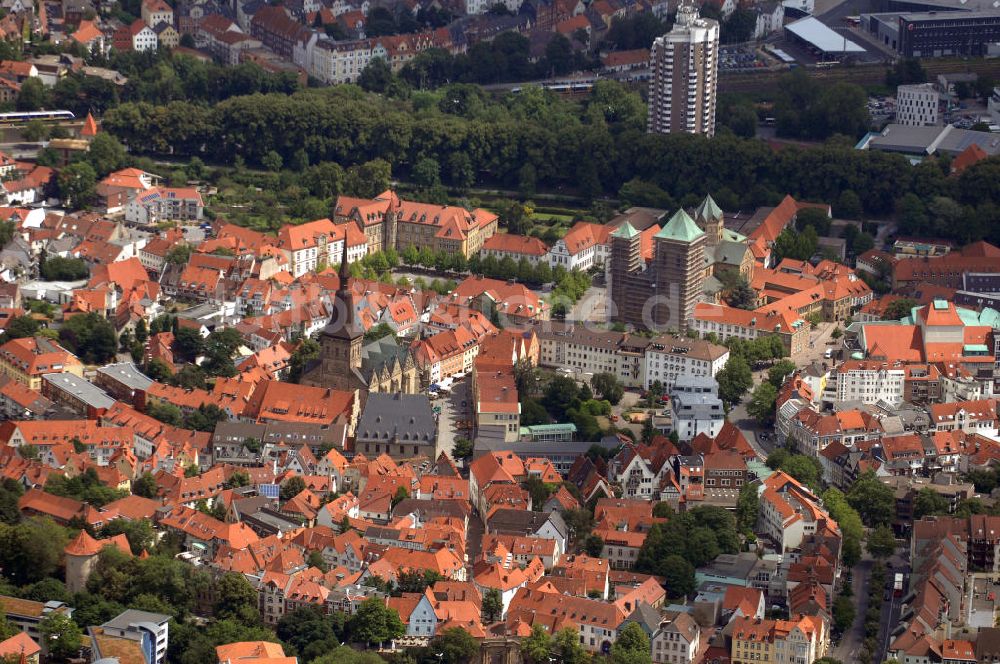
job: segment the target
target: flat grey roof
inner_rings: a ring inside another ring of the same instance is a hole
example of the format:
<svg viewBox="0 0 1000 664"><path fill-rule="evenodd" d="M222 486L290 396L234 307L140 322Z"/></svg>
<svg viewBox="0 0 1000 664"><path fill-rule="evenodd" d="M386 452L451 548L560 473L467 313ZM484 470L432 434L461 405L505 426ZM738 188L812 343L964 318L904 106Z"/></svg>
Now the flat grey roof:
<svg viewBox="0 0 1000 664"><path fill-rule="evenodd" d="M139 610L129 609L105 623L102 627L108 627L120 629L126 628L133 624L142 623L165 623L170 620L170 616L168 615Z"/></svg>
<svg viewBox="0 0 1000 664"><path fill-rule="evenodd" d="M139 370L133 362L122 362L124 363L110 364L97 369L97 373L103 374L108 376L132 389L137 389L144 390L150 386L153 381Z"/></svg>
<svg viewBox="0 0 1000 664"><path fill-rule="evenodd" d="M292 518L267 510L262 509L251 514L244 514L243 519L248 522L257 522L263 525L271 526L281 532L298 527L301 525Z"/></svg>
<svg viewBox="0 0 1000 664"><path fill-rule="evenodd" d="M568 456L576 457L584 455L594 444L607 449L614 449L619 443L612 438L606 438L596 442L586 441L525 441L507 442L490 439L477 438L474 447L474 459L494 451L509 451L520 456L524 455L529 456L552 458L564 458Z"/></svg>
<svg viewBox="0 0 1000 664"><path fill-rule="evenodd" d="M67 373L52 373L41 376L43 380L52 384L60 389L73 395L88 405L97 408L107 409L114 405L115 400L108 395L102 390L91 383L73 374Z"/></svg>
<svg viewBox="0 0 1000 664"><path fill-rule="evenodd" d="M747 579L759 560L756 554L748 555L744 552L739 554L720 554L716 559L702 567L698 568L697 573L702 578L710 576Z"/></svg>
<svg viewBox="0 0 1000 664"><path fill-rule="evenodd" d="M996 9L993 5L994 0L894 0L889 3L889 9L899 8L900 4L904 5L903 9L905 10L907 5L911 6L916 5L926 6L928 11L940 10L945 12L956 11L979 11Z"/></svg>
<svg viewBox="0 0 1000 664"><path fill-rule="evenodd" d="M1000 16L1000 11L992 8L992 4L990 4L991 9L974 10L970 11L920 12L909 12L901 13L900 17L908 21L943 20L963 20L995 17ZM963 80L968 81L977 79L975 74L955 73L951 74L942 74L947 80L954 82Z"/></svg>
<svg viewBox="0 0 1000 664"><path fill-rule="evenodd" d="M674 381L674 391L681 392L686 389L706 389L712 391L717 390L717 382L714 377L708 376L698 376L687 374L682 374Z"/></svg>
<svg viewBox="0 0 1000 664"><path fill-rule="evenodd" d="M879 134L872 135L868 142L869 148L913 154L932 154L939 151L954 155L960 153L974 143L991 156L1000 153L1000 135L956 128L950 125L942 127L920 127L890 124Z"/></svg>
<svg viewBox="0 0 1000 664"><path fill-rule="evenodd" d="M814 17L810 16L784 26L787 30L825 53L863 53L866 49L847 39Z"/></svg>
<svg viewBox="0 0 1000 664"><path fill-rule="evenodd" d="M973 144L976 144L988 154L992 156L1000 153L1000 134L968 130L954 129L938 144L938 150L957 154L963 151Z"/></svg>

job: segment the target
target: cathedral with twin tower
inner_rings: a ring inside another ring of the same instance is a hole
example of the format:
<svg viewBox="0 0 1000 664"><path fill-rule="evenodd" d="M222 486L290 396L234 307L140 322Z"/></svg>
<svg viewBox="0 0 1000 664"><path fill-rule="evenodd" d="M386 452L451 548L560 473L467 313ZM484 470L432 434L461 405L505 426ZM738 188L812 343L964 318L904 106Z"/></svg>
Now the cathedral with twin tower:
<svg viewBox="0 0 1000 664"><path fill-rule="evenodd" d="M652 253L644 255L642 233L627 220L610 235L610 262L608 274L609 321L647 329L684 331L688 326L698 301L702 299L706 280L714 274L717 267L725 268L735 260L734 268L745 274L746 238L725 228L723 212L709 194L691 214L682 209L677 210L652 237Z"/></svg>

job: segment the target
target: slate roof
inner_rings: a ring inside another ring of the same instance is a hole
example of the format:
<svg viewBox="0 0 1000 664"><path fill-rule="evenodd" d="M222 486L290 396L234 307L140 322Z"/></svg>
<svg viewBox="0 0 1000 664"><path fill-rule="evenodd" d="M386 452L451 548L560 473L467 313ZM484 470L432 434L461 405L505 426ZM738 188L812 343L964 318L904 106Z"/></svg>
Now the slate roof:
<svg viewBox="0 0 1000 664"><path fill-rule="evenodd" d="M391 336L386 336L368 343L362 347L362 363L361 372L367 385L374 374L380 373L385 369L391 373L397 360L401 367L405 367L407 360L411 358L409 348L401 345Z"/></svg>
<svg viewBox="0 0 1000 664"><path fill-rule="evenodd" d="M426 395L370 393L356 430L357 440L389 440L410 441L418 443L428 443L436 440L437 426L429 400Z"/></svg>
<svg viewBox="0 0 1000 664"><path fill-rule="evenodd" d="M716 263L734 266L741 266L747 247L746 242L736 242L724 240L716 246L714 258Z"/></svg>
<svg viewBox="0 0 1000 664"><path fill-rule="evenodd" d="M490 518L488 526L488 532L530 535L538 531L549 520L562 537L568 537L568 528L564 520L558 512L545 513L515 509L497 509Z"/></svg>

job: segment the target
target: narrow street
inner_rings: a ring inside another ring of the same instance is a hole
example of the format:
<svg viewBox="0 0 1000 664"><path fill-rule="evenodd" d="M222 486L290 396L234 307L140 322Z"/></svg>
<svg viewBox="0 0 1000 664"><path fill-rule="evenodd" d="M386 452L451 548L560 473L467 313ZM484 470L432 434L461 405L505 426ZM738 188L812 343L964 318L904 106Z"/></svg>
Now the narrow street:
<svg viewBox="0 0 1000 664"><path fill-rule="evenodd" d="M746 406L753 388L746 395L744 400L729 411L728 418L744 435L759 457L764 460L776 445L773 427L762 427L747 412ZM832 360L824 359L826 348L837 348L837 345L827 345L833 331L840 324L823 322L810 332L810 346L806 351L790 358L799 369L815 362L832 364ZM753 372L754 388L767 379L769 369L765 369ZM761 441L760 434L766 435L769 439Z"/></svg>
<svg viewBox="0 0 1000 664"><path fill-rule="evenodd" d="M842 662L852 662L857 661L864 638L864 616L868 606L868 588L872 569L874 565L874 560L868 559L860 562L853 569L852 589L853 595L852 600L855 606L856 614L854 623L850 629L842 635L839 643L832 651L830 656Z"/></svg>
<svg viewBox="0 0 1000 664"><path fill-rule="evenodd" d="M749 394L747 399L732 408L728 414L728 420L739 429L759 457L763 462L774 447L774 438L764 442L758 438L758 434L765 433L769 436L773 434L773 428L761 427L756 420L748 415L745 404L749 401Z"/></svg>

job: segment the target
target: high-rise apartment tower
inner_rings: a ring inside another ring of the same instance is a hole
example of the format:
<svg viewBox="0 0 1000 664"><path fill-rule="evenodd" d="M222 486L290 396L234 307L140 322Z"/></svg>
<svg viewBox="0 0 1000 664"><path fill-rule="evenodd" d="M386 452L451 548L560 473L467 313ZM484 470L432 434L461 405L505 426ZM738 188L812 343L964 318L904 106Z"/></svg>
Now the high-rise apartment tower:
<svg viewBox="0 0 1000 664"><path fill-rule="evenodd" d="M656 39L651 50L652 79L649 92L648 130L652 133L694 133L714 136L719 48L719 23L715 20L700 17L698 8L689 0L683 0L676 13L676 21L670 32Z"/></svg>

